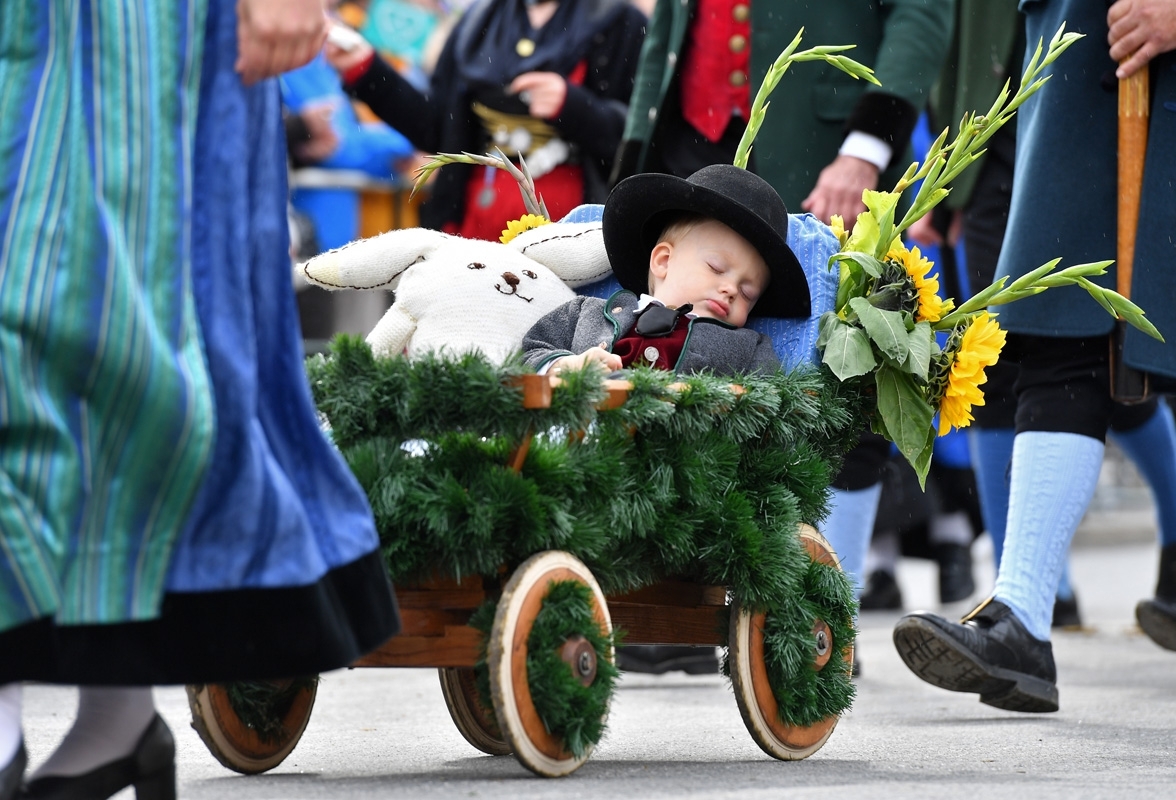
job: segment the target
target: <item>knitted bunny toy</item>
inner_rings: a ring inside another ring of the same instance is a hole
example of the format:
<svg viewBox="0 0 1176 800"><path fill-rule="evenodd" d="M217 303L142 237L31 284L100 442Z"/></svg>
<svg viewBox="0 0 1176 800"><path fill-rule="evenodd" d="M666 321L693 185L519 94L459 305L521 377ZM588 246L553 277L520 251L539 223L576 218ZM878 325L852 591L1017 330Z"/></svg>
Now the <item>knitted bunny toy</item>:
<svg viewBox="0 0 1176 800"><path fill-rule="evenodd" d="M397 230L351 243L308 260L301 268L309 282L328 289L394 289L395 302L366 338L377 356L406 355L410 358L426 352L462 353L477 350L498 363L520 348L524 333L542 316L573 297L572 288L597 281L610 273L599 222L547 224L525 231L506 244L463 238L423 228Z"/></svg>

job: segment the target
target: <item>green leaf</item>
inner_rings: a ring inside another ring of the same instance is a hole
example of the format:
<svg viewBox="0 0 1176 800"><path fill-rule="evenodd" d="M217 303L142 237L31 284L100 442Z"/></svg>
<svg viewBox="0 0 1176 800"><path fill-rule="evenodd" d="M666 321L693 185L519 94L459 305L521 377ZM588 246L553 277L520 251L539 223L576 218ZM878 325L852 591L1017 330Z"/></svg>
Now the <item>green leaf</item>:
<svg viewBox="0 0 1176 800"><path fill-rule="evenodd" d="M839 263L843 261L851 262L859 266L861 270L871 277L876 279L881 277L883 266L881 262L871 254L855 251L843 252L833 256L833 260Z"/></svg>
<svg viewBox="0 0 1176 800"><path fill-rule="evenodd" d="M924 398L910 374L884 366L876 372L877 408L891 440L912 466L916 465L926 445L933 418L933 410Z"/></svg>
<svg viewBox="0 0 1176 800"><path fill-rule="evenodd" d="M833 311L823 313L819 320L818 327L818 337L816 343L817 348L824 348L828 342L831 334L836 330L837 326L845 324Z"/></svg>
<svg viewBox="0 0 1176 800"><path fill-rule="evenodd" d="M934 444L936 437L936 433L933 427L928 431L926 441L924 447L915 460L910 462L919 480L920 488L925 490L925 482L929 469L932 458Z"/></svg>
<svg viewBox="0 0 1176 800"><path fill-rule="evenodd" d="M832 326L821 358L841 382L868 373L877 365L869 340L864 331L838 319L836 326Z"/></svg>
<svg viewBox="0 0 1176 800"><path fill-rule="evenodd" d="M882 352L901 364L906 361L909 353L909 340L901 312L880 310L871 305L865 298L856 297L851 299L849 303L853 311L857 314L870 338Z"/></svg>
<svg viewBox="0 0 1176 800"><path fill-rule="evenodd" d="M928 379L928 375L933 344L935 336L930 323L925 321L916 324L913 330L908 333L908 339L909 353L906 364L907 371L924 382Z"/></svg>

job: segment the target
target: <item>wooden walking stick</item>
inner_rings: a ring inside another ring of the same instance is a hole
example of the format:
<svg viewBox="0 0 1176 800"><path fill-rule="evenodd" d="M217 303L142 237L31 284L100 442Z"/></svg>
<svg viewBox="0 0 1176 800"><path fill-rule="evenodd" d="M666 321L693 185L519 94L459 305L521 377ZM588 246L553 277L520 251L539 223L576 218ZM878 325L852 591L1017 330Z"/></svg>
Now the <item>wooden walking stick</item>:
<svg viewBox="0 0 1176 800"><path fill-rule="evenodd" d="M1118 198L1117 221L1117 292L1130 299L1136 236L1148 133L1149 98L1149 70L1146 66L1118 83ZM1115 401L1128 404L1144 402L1149 394L1148 374L1124 364L1122 358L1127 322L1119 318L1111 342L1110 365L1111 396Z"/></svg>

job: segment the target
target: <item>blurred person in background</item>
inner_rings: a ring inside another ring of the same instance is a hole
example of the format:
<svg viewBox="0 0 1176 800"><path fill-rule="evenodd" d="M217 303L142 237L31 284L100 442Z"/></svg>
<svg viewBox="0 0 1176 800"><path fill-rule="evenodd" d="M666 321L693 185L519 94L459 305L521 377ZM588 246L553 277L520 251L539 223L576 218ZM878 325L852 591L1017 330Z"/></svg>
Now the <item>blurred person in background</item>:
<svg viewBox="0 0 1176 800"><path fill-rule="evenodd" d="M492 153L498 147L511 159L525 158L552 218L559 219L578 204L603 201L607 193L607 180L621 136L646 22L645 16L626 0L480 0L463 12L440 54L427 91L421 91L391 68L367 42L346 50L329 43L326 54L341 75L347 92L366 103L380 118L399 129L420 151ZM497 240L506 222L526 213L518 187L511 175L497 168L453 165L437 173L420 215L422 225L471 238Z"/></svg>

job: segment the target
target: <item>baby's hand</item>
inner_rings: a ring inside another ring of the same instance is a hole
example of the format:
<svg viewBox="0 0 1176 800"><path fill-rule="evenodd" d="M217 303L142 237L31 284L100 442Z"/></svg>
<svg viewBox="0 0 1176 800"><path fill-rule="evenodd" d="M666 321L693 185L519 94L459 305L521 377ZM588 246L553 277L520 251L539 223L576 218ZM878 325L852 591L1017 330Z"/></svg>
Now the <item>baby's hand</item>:
<svg viewBox="0 0 1176 800"><path fill-rule="evenodd" d="M596 365L605 372L610 372L622 369L623 365L620 356L609 352L600 347L596 346L578 355L562 357L553 361L547 374L555 375L567 371L574 371L582 369L588 364Z"/></svg>

